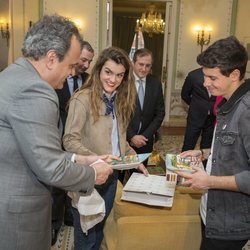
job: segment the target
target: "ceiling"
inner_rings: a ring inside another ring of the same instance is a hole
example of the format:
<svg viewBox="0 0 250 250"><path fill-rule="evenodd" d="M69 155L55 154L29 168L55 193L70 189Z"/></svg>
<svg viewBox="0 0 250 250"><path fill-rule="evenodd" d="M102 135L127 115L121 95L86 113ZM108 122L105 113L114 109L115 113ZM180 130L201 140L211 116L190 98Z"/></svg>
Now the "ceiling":
<svg viewBox="0 0 250 250"><path fill-rule="evenodd" d="M165 9L166 3L164 2L147 1L137 0L113 0L113 11L116 13L138 13L144 12L146 11L148 6L152 4L155 5L156 9L157 12L161 12L163 14L165 13Z"/></svg>

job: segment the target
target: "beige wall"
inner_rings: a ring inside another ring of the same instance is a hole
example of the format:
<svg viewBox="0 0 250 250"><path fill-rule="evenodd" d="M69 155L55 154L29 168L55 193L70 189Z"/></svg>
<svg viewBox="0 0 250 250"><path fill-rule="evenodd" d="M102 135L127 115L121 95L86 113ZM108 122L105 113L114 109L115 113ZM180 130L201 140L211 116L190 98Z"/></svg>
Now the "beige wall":
<svg viewBox="0 0 250 250"><path fill-rule="evenodd" d="M99 32L98 18L99 14L99 0L81 0L75 1L76 3L72 5L72 1L64 0L44 0L44 14L52 14L56 13L67 17L79 24L79 28L81 29L81 33L85 40L89 41L95 50L98 50Z"/></svg>
<svg viewBox="0 0 250 250"><path fill-rule="evenodd" d="M0 18L7 19L9 18L10 26L10 42L9 47L6 46L5 41L0 38L0 53L1 51L0 69L13 62L22 55L21 49L24 37L29 27L30 20L33 23L37 21L41 15L55 13L69 17L74 21L79 20L79 26L84 39L88 40L94 48L97 55L100 50L110 45L112 37L111 33L111 15L107 15L106 11L108 2L112 2L112 0L76 0L74 5L72 1L64 0L0 0ZM109 30L107 30L107 25L110 26ZM110 22L106 22L108 18ZM112 3L111 6L111 12L112 10Z"/></svg>
<svg viewBox="0 0 250 250"><path fill-rule="evenodd" d="M180 92L185 79L189 71L190 71L200 66L196 62L196 58L200 51L200 46L197 46L197 32L194 31L194 27L198 25L205 28L208 26L212 28L210 44L220 38L230 35L231 27L231 18L233 11L233 0L189 0L180 0L179 13L177 16L179 23L176 28L178 29L175 47L176 51L176 60L169 62L174 64L172 75L172 81L168 83L168 88L171 88L165 102L168 102L167 109L167 115L169 112L169 121L166 122L171 126L180 125L185 125L186 119L185 120L187 108L186 105L182 103ZM205 45L203 49L207 49Z"/></svg>
<svg viewBox="0 0 250 250"><path fill-rule="evenodd" d="M6 67L8 63L8 51L7 40L2 38L1 33L0 34L0 71ZM0 22L6 22L10 23L9 16L9 1L7 0L0 0Z"/></svg>
<svg viewBox="0 0 250 250"><path fill-rule="evenodd" d="M9 56L8 63L12 63L13 62L19 57L22 55L21 50L22 45L24 38L25 35L29 27L29 23L30 21L35 22L39 19L39 0L9 0L9 7L11 26L10 42L9 51Z"/></svg>
<svg viewBox="0 0 250 250"><path fill-rule="evenodd" d="M249 15L250 9L250 1L248 0L238 0L237 14L236 19L236 35L239 40L242 41L248 50L248 53L250 59L250 27L249 29L250 21L250 13ZM248 61L247 71L246 74L246 78L250 78L250 61Z"/></svg>
<svg viewBox="0 0 250 250"><path fill-rule="evenodd" d="M95 55L94 60L95 61L100 50L109 45L111 45L111 40L106 37L111 37L109 32L109 36L106 30L107 28L107 19L111 17L107 15L106 10L107 10L106 5L107 2L113 2L109 0L81 0L75 1L76 3L72 5L72 1L64 0L43 0L43 14L51 14L56 13L67 17L79 24L80 31L83 36L84 40L86 40L91 44L95 51ZM94 63L90 66L93 67ZM110 25L110 21L108 24Z"/></svg>
<svg viewBox="0 0 250 250"><path fill-rule="evenodd" d="M249 29L250 21L250 1L248 0L238 0L237 12L236 21L236 31L235 33L239 40L244 41L247 37L249 40L250 36L250 27Z"/></svg>
<svg viewBox="0 0 250 250"><path fill-rule="evenodd" d="M181 89L184 80L189 71L197 67L196 58L200 51L200 46L197 46L197 32L193 31L194 26L199 25L204 27L209 26L212 28L211 36L211 40L210 44L219 39L228 36L230 33L231 21L232 5L233 1L229 0L191 0L181 0L180 15L179 32L178 43L178 50L179 52L177 56L177 76L175 84L175 89ZM206 49L207 45L203 47Z"/></svg>
<svg viewBox="0 0 250 250"><path fill-rule="evenodd" d="M168 99L169 105L169 125L185 125L185 119L187 107L181 100L180 93L182 85L188 72L198 66L196 63L196 57L200 52L199 48L196 43L195 35L191 28L194 24L198 22L211 25L213 29L211 43L221 38L223 38L229 35L235 35L248 49L250 57L250 30L247 25L250 24L250 17L249 13L250 9L250 0L219 0L221 1L213 0L181 0L179 19L177 46L177 60L174 62L176 69L173 75L173 79L171 89L171 94ZM249 61L246 74L246 78L250 78L250 61Z"/></svg>

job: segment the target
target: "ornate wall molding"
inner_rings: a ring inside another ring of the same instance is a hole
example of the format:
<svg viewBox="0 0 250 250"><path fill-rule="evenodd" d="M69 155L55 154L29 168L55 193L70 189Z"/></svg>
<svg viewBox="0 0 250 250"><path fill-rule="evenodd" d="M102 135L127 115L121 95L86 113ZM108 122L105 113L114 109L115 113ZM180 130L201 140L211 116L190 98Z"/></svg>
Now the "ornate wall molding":
<svg viewBox="0 0 250 250"><path fill-rule="evenodd" d="M219 39L230 35L231 27L232 8L233 6L234 0L223 0L219 1L215 0L199 0L193 1L185 0L181 0L179 14L178 36L177 45L176 68L174 74L175 81L173 82L171 92L170 113L170 117L180 117L180 119L185 119L186 115L186 108L181 101L180 92L186 76L188 72L200 66L196 62L196 57L200 52L200 48L196 44L196 35L192 29L193 26L198 24L203 25L209 25L213 27L211 43Z"/></svg>
<svg viewBox="0 0 250 250"><path fill-rule="evenodd" d="M100 22L99 24L100 14L100 1L98 0L92 1L94 0L86 0L76 1L76 3L72 4L72 1L64 0L43 0L43 14L51 14L56 13L67 17L73 20L79 19L81 22L80 32L81 32L85 40L87 40L93 47L98 55L100 39L99 35L99 30Z"/></svg>

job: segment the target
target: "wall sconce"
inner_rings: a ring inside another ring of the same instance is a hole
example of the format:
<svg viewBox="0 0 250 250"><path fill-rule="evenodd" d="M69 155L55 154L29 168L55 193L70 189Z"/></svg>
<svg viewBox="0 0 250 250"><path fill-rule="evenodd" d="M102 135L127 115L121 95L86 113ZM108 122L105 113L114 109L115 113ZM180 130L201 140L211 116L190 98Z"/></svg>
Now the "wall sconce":
<svg viewBox="0 0 250 250"><path fill-rule="evenodd" d="M6 23L2 22L0 22L0 25L1 35L4 40L5 38L7 42L7 46L9 46L9 40L10 36L9 25L6 21Z"/></svg>
<svg viewBox="0 0 250 250"><path fill-rule="evenodd" d="M196 26L198 27L195 27L195 31L197 32L197 45L201 47L201 52L203 51L203 47L209 45L211 40L211 36L212 28L209 27L205 28L201 28L200 26Z"/></svg>
<svg viewBox="0 0 250 250"><path fill-rule="evenodd" d="M73 19L74 24L75 24L80 32L82 31L83 23L84 22L80 19Z"/></svg>

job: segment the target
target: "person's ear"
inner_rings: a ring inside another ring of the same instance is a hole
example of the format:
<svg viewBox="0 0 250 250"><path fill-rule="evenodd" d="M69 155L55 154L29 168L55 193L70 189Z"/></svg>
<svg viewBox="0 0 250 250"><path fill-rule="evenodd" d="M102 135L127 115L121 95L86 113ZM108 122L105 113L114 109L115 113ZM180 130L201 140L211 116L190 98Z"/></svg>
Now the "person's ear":
<svg viewBox="0 0 250 250"><path fill-rule="evenodd" d="M45 60L46 58L46 65L49 70L53 69L53 68L55 64L56 63L58 62L58 58L55 51L53 50L49 50L46 55Z"/></svg>
<svg viewBox="0 0 250 250"><path fill-rule="evenodd" d="M239 81L240 77L240 71L238 69L234 69L236 70L233 70L230 74L231 79L234 81Z"/></svg>

